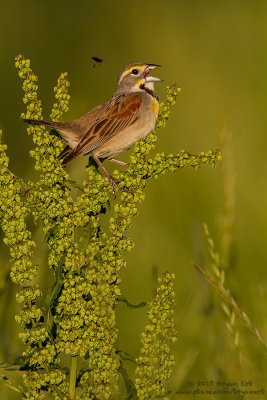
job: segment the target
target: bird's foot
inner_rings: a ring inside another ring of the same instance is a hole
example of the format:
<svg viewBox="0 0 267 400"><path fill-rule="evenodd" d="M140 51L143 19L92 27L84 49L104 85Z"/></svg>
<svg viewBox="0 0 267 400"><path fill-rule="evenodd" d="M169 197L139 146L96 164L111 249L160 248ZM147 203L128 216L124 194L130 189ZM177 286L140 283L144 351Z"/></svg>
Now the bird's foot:
<svg viewBox="0 0 267 400"><path fill-rule="evenodd" d="M132 191L128 189L121 188L118 184L119 183L124 180L124 178L116 179L114 178L110 175L105 175L105 177L107 177L110 183L113 195L116 197L115 192L115 188L120 191L128 193L132 193Z"/></svg>
<svg viewBox="0 0 267 400"><path fill-rule="evenodd" d="M112 192L115 198L116 198L115 193L115 188L118 190L129 193L133 193L130 190L122 188L118 186L118 183L124 180L124 178L118 179L113 178L105 168L100 160L97 156L93 155L93 158L96 163L97 163L104 173L104 176L101 177L105 177L108 179L111 186ZM125 163L117 160L111 159L108 160L113 161L114 161L124 165L128 165Z"/></svg>

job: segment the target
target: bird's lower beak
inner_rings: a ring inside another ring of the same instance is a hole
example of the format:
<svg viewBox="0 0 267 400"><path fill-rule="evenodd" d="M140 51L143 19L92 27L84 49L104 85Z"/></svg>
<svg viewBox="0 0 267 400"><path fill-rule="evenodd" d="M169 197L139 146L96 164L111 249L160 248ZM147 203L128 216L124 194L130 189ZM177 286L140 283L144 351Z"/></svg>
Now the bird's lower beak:
<svg viewBox="0 0 267 400"><path fill-rule="evenodd" d="M163 80L157 77L151 76L147 76L145 79L146 82L159 82L163 81Z"/></svg>
<svg viewBox="0 0 267 400"><path fill-rule="evenodd" d="M163 80L159 78L158 77L150 76L149 75L150 70L156 68L156 67L160 67L160 65L154 64L147 64L147 67L145 71L144 78L145 76L145 81L148 82L159 82Z"/></svg>

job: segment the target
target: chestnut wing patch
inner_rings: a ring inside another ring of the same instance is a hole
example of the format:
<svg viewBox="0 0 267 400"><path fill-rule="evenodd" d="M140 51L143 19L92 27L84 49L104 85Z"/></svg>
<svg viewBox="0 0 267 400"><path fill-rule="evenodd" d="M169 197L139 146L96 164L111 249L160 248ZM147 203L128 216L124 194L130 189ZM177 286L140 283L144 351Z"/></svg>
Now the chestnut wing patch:
<svg viewBox="0 0 267 400"><path fill-rule="evenodd" d="M124 101L118 104L116 110L107 118L112 119L114 119L119 120L128 118L135 114L139 109L141 104L141 96L138 94L132 94L134 95L129 95Z"/></svg>
<svg viewBox="0 0 267 400"><path fill-rule="evenodd" d="M133 93L128 95L123 94L110 99L109 104L103 105L102 115L98 116L95 122L81 139L76 148L63 160L63 164L66 164L73 159L80 155L87 154L91 152L112 138L116 134L133 124L139 117L138 111L139 111L142 101L141 95L137 93Z"/></svg>

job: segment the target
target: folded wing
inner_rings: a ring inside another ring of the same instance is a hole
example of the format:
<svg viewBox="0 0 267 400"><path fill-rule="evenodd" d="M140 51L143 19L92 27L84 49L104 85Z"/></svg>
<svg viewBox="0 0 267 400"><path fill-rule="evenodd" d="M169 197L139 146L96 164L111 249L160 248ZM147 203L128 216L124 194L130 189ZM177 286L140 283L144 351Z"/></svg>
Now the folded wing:
<svg viewBox="0 0 267 400"><path fill-rule="evenodd" d="M142 101L141 95L137 93L132 93L128 94L120 94L115 96L105 103L95 108L95 119L92 124L92 113L86 114L78 120L76 122L89 127L81 139L78 144L68 156L64 158L62 164L65 165L80 155L84 155L89 153L96 149L108 141L116 134L122 131L134 123L139 117L139 111ZM89 125L87 120L87 118L91 120Z"/></svg>

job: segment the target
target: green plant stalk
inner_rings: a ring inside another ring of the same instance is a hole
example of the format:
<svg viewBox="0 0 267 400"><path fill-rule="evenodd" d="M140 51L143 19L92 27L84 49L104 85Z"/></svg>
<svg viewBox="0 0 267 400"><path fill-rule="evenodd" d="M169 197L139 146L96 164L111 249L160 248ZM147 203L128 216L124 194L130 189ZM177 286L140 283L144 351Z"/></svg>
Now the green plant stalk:
<svg viewBox="0 0 267 400"><path fill-rule="evenodd" d="M217 281L224 287L225 276L225 272L223 268L223 264L221 260L221 255L215 249L215 245L213 240L210 235L209 230L207 224L204 224L204 229L205 235L207 239L209 247L209 252L211 259L211 271ZM221 306L226 317L226 325L229 332L233 338L233 343L234 347L238 354L240 361L242 357L241 349L239 345L239 332L236 326L235 321L236 321L235 316L235 312L233 308L231 309L227 303L222 300L221 302ZM228 250L227 252L224 254L228 254Z"/></svg>
<svg viewBox="0 0 267 400"><path fill-rule="evenodd" d="M25 395L22 388L19 385L18 387L14 386L14 385L8 378L8 377L2 374L0 374L0 380L1 380L12 390L22 395L23 398L25 398Z"/></svg>
<svg viewBox="0 0 267 400"><path fill-rule="evenodd" d="M249 330L251 334L257 338L257 342L261 345L264 350L267 351L267 345L262 338L260 334L258 329L252 324L249 318L245 312L241 310L235 300L232 296L229 289L226 289L221 282L216 280L209 271L205 269L194 263L193 265L207 280L210 285L217 290L224 301L229 305L239 318L242 322L245 327Z"/></svg>
<svg viewBox="0 0 267 400"><path fill-rule="evenodd" d="M74 357L71 357L70 373L69 386L69 399L71 400L75 400L75 390L76 386L77 370L77 364L78 358L77 356L73 356Z"/></svg>

